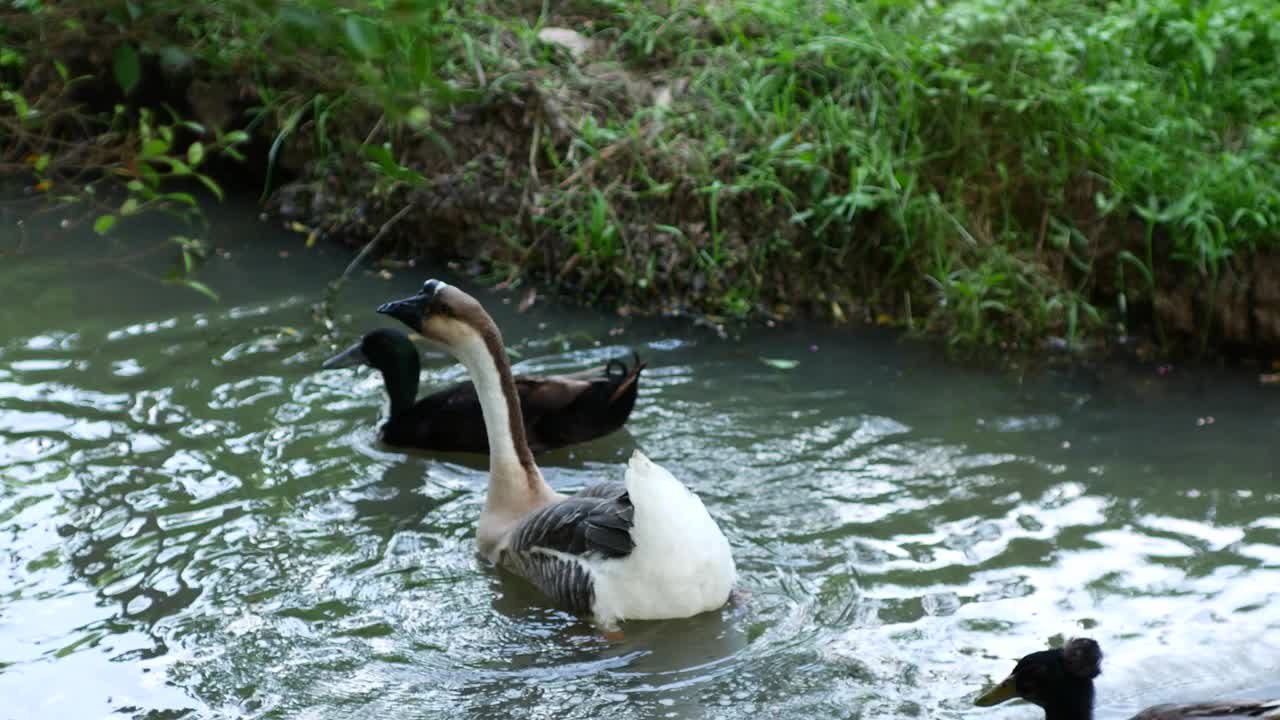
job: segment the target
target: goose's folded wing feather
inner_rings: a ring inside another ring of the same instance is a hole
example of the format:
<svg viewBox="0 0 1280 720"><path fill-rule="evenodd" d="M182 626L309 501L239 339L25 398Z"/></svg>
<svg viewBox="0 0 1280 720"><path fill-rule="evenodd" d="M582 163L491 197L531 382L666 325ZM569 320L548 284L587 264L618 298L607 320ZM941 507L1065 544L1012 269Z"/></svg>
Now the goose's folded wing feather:
<svg viewBox="0 0 1280 720"><path fill-rule="evenodd" d="M606 497L580 494L542 508L528 515L515 530L509 548L518 552L545 550L576 556L586 556L592 553L611 558L626 557L634 546L630 533L634 516L634 509L627 494L623 491Z"/></svg>
<svg viewBox="0 0 1280 720"><path fill-rule="evenodd" d="M558 603L576 612L590 612L594 595L593 580L586 560L593 558L619 558L627 556L635 546L630 534L635 511L624 491L611 497L575 496L544 507L528 515L513 532L509 545L502 554L502 563L527 579Z"/></svg>
<svg viewBox="0 0 1280 720"><path fill-rule="evenodd" d="M624 482L620 481L612 481L608 482L602 482L591 485L577 492L573 497L578 498L585 498L589 497L600 498L615 500L627 495L627 491ZM630 503L629 495L625 501L629 505Z"/></svg>

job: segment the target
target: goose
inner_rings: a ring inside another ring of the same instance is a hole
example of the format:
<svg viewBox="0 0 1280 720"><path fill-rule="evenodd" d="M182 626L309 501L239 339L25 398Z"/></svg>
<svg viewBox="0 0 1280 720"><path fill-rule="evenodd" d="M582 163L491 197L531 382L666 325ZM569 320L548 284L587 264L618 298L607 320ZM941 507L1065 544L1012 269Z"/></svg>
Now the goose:
<svg viewBox="0 0 1280 720"><path fill-rule="evenodd" d="M459 383L415 401L420 370L418 349L404 332L393 328L379 328L366 333L361 340L325 361L322 367L328 369L364 364L381 372L390 407L379 433L381 439L390 446L435 451L487 454L489 449L479 399L472 382ZM526 439L534 454L592 440L614 432L626 422L634 406L638 391L638 377L645 364L637 358L630 370L620 360L611 360L602 368L595 368L568 375L516 375L514 381L519 398Z"/></svg>
<svg viewBox="0 0 1280 720"><path fill-rule="evenodd" d="M1018 697L1043 708L1046 720L1091 720L1093 713L1094 689L1092 680L1100 674L1102 654L1099 644L1091 638L1074 638L1063 647L1028 654L1019 660L1011 674L994 688L978 697L974 704L984 707L996 705ZM1215 702L1159 705L1148 708L1133 716L1131 720L1189 720L1193 718L1280 718L1280 698L1266 701Z"/></svg>
<svg viewBox="0 0 1280 720"><path fill-rule="evenodd" d="M477 390L488 439L490 467L486 499L477 524L477 549L486 560L525 579L563 608L590 618L607 632L616 632L621 621L683 618L718 609L727 602L736 579L736 568L728 541L699 498L670 473L637 450L630 456L622 482L600 482L570 497L554 491L544 479L531 453L520 416L520 400L499 330L479 302L461 290L437 280L428 280L417 295L382 305L377 309L445 348L465 366Z"/></svg>

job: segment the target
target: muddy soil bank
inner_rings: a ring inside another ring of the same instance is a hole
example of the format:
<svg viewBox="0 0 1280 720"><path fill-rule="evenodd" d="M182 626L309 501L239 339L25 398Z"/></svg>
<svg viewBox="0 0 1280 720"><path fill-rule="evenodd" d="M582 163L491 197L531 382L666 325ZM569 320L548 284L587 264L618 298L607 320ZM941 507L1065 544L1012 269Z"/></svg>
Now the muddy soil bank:
<svg viewBox="0 0 1280 720"><path fill-rule="evenodd" d="M621 313L688 315L726 321L709 298L737 279L709 274L694 258L697 246L684 246L659 232L642 215L624 220L637 231L627 254L651 257L655 276L646 288L623 271L584 277L574 272L579 256L571 240L539 224L537 203L547 184L529 163L531 144L537 140L538 97L511 96L452 110L450 130L444 135L449 153L423 142L396 159L426 178L420 186L381 193L379 176L360 161L307 160L305 147L293 148L291 178L270 195L268 211L280 221L301 224L353 249L361 249L396 212L410 208L386 235L375 253L389 258L461 261L472 272L503 282L526 284L570 302L610 304ZM1087 338L1068 353L1098 358L1118 354L1151 361L1170 358L1237 361L1267 367L1280 355L1280 252L1232 258L1214 281L1189 270L1160 272L1154 292L1131 294L1129 333ZM901 300L911 290L886 283L887 264L870 262L816 266L805 256L767 268L769 294L741 319L772 321L804 319L923 328L909 320L910 304ZM1117 237L1097 241L1108 249L1093 259L1100 268L1121 264L1116 254L1142 241ZM1067 349L1064 337L1041 337L1003 344L1006 349ZM1117 288L1102 284L1091 298L1101 306L1111 302ZM1099 232L1136 233L1130 228L1110 224ZM749 252L750 239L743 237L734 252ZM946 328L925 326L926 333L940 334Z"/></svg>
<svg viewBox="0 0 1280 720"><path fill-rule="evenodd" d="M643 175L664 190L659 195L634 186L637 166L654 161L645 144L663 122L661 113L634 134L580 152L585 125L682 102L696 114L685 79L654 69L625 69L591 45L566 48L565 71L494 82L441 110L420 130L389 122L376 106L347 111L339 128L304 106L288 120L260 112L262 94L251 77L227 78L194 64L175 70L145 56L139 87L125 98L107 82L86 83L72 99L97 112L121 102L158 111L166 105L212 129L247 129L251 137L245 164L222 161L210 170L224 184L268 190L262 195L268 216L325 240L361 249L385 227L374 257L455 262L495 283L535 287L544 295L616 309L621 314L664 314L700 318L718 326L737 321L777 322L802 318L903 327L941 338L953 336L942 294L932 291L927 277L892 260L898 231L883 211L868 211L857 220L857 242L835 252L788 218L793 211L761 202L750 193L726 193L709 214L705 189L690 181L687 169L706 165L695 146L663 150L666 166L646 165ZM994 327L996 352L1061 351L1064 357L1128 355L1145 360L1194 356L1245 361L1269 371L1280 350L1280 252L1233 255L1213 275L1185 262L1160 262L1149 282L1111 282L1125 266L1120 255L1146 253L1141 222L1114 216L1095 223L1080 221L1090 269L1082 293L1104 316L1103 329L1068 341L1066 317L1048 323L1020 321L1017 307L981 316ZM1071 288L1082 275L1062 251L1045 244L1032 263L1039 282ZM107 48L70 49L62 57L73 72L91 73L109 62ZM1029 195L1017 211L1031 217L1048 217L1048 210ZM1152 239L1156 260L1172 253L1173 243L1158 230ZM589 237L595 223L607 229L608 247ZM37 67L31 81L57 82L55 73ZM601 188L615 199L600 211Z"/></svg>

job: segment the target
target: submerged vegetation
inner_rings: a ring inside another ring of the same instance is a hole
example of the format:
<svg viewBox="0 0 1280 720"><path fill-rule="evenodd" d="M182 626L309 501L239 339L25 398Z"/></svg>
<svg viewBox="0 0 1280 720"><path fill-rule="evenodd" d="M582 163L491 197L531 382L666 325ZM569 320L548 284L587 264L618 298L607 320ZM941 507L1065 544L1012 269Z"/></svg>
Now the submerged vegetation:
<svg viewBox="0 0 1280 720"><path fill-rule="evenodd" d="M365 243L388 218L409 207L391 234L397 252L474 260L495 279L555 286L578 297L638 310L692 311L719 317L821 315L840 321L856 317L936 331L961 346L1147 335L1164 348L1280 347L1280 10L1272 0L1135 0L1081 3L1062 0L854 0L638 1L471 3L418 0L357 3L245 1L191 5L164 0L44 3L28 0L0 5L0 161L49 194L98 197L97 225L152 205L190 206L189 182L244 177L245 168L209 158L248 154L250 176L280 214L312 234Z"/></svg>

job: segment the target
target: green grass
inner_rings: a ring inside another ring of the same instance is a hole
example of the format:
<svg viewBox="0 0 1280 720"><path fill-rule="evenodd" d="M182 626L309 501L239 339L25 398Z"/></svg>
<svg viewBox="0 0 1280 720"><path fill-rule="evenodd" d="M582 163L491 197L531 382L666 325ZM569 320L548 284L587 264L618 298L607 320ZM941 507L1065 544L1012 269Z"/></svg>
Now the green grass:
<svg viewBox="0 0 1280 720"><path fill-rule="evenodd" d="M294 4L226 3L191 9L170 2L118 4L143 11L131 20L72 3L76 16L104 47L128 41L144 55L187 57L201 76L251 78L258 107L246 129L315 159L310 176L338 176L374 217L361 224L339 215L313 219L328 230L366 237L407 199L462 195L467 219L447 218L467 238L431 236L401 245L411 251L473 255L494 266L496 276L556 284L584 298L649 309L686 309L718 316L779 315L882 316L942 334L957 345L989 345L1061 336L1075 341L1146 329L1166 341L1160 297L1186 293L1210 336L1214 307L1195 294L1228 278L1249 285L1250 258L1275 250L1280 224L1280 6L1270 0L1133 0L1104 3L1055 0L646 2L484 3L409 2L350 5L312 0ZM573 27L594 41L584 59L536 38L542 27ZM12 30L0 35L0 47L36 65L38 52ZM420 227L440 228L442 215L414 213Z"/></svg>

